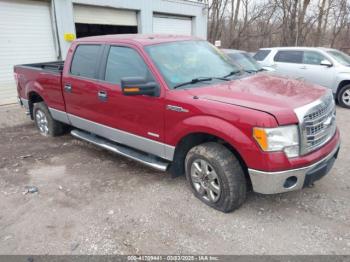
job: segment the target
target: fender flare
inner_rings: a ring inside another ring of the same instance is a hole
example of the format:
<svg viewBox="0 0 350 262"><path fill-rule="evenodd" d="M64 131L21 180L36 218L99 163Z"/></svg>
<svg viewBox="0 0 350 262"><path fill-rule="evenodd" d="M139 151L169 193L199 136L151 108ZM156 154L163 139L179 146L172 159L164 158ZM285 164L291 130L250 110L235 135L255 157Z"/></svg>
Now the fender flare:
<svg viewBox="0 0 350 262"><path fill-rule="evenodd" d="M25 86L25 93L28 99L29 100L30 100L30 96L29 98L30 93L34 92L36 93L45 101L47 98L45 94L44 88L36 81L29 81Z"/></svg>
<svg viewBox="0 0 350 262"><path fill-rule="evenodd" d="M28 107L31 119L33 120L34 119L33 114L33 103L31 100L31 93L35 93L39 96L41 97L44 102L48 100L47 99L44 89L38 82L34 81L30 81L26 83L24 87L25 94L27 98L28 102Z"/></svg>
<svg viewBox="0 0 350 262"><path fill-rule="evenodd" d="M341 88L341 84L342 82L346 82L350 83L350 74L348 73L339 73L336 78L336 84L333 90L333 93L337 95Z"/></svg>
<svg viewBox="0 0 350 262"><path fill-rule="evenodd" d="M254 141L239 129L229 122L219 118L205 115L195 116L187 118L173 127L173 132L174 136L170 138L170 142L176 148L183 138L189 135L197 133L201 133L211 135L217 137L231 145L244 159L244 153L242 149L243 148L251 147L254 143Z"/></svg>

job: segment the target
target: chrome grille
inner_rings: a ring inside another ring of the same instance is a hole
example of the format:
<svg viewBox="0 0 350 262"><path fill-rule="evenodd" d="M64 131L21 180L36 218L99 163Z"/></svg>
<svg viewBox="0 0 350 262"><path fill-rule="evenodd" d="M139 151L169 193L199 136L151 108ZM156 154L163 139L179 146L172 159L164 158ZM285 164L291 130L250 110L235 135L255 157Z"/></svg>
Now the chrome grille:
<svg viewBox="0 0 350 262"><path fill-rule="evenodd" d="M329 93L319 100L315 102L304 107L300 108L296 110L300 123L301 152L301 155L303 155L313 151L328 142L334 135L336 130L335 115L335 105L333 97L331 93Z"/></svg>

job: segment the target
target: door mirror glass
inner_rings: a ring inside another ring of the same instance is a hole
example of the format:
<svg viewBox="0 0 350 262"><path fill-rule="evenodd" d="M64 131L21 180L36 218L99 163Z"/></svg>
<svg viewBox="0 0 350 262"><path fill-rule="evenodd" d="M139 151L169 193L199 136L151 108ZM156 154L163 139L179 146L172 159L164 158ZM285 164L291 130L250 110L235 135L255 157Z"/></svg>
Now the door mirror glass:
<svg viewBox="0 0 350 262"><path fill-rule="evenodd" d="M320 65L327 66L327 67L331 67L333 64L329 61L325 59L321 61Z"/></svg>
<svg viewBox="0 0 350 262"><path fill-rule="evenodd" d="M273 64L272 66L263 66L262 69L266 71L272 72L277 71L275 70L277 69L273 68Z"/></svg>
<svg viewBox="0 0 350 262"><path fill-rule="evenodd" d="M141 77L123 77L121 80L121 86L123 94L127 96L143 95L154 96L159 96L160 92L160 89L157 83L153 81L147 81L145 78Z"/></svg>

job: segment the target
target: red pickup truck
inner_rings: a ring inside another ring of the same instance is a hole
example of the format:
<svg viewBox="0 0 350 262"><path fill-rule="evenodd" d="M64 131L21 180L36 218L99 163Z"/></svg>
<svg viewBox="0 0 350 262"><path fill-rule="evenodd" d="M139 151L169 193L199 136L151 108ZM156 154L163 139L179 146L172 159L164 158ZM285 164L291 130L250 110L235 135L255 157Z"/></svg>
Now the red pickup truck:
<svg viewBox="0 0 350 262"><path fill-rule="evenodd" d="M268 73L245 73L220 51L206 41L191 37L162 35L112 35L78 39L72 43L65 62L19 65L14 68L20 102L27 110L42 135L49 136L59 135L70 129L72 135L160 170L167 171L173 176L186 175L194 195L208 205L224 212L232 211L243 203L248 189L265 194L281 193L300 189L311 184L328 173L337 157L340 145L339 133L335 123L335 104L331 93L324 88L290 79L278 77Z"/></svg>

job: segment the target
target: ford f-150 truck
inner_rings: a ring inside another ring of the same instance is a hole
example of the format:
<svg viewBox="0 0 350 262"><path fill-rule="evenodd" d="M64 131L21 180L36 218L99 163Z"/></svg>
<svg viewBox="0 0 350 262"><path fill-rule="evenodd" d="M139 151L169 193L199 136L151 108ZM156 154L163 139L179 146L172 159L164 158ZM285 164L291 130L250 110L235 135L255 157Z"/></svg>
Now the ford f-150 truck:
<svg viewBox="0 0 350 262"><path fill-rule="evenodd" d="M84 38L74 41L69 49L65 62L59 62L19 65L14 68L20 102L27 110L42 136L58 136L69 129L74 136L162 171L167 171L173 176L185 175L195 196L208 205L224 212L232 211L243 203L248 189L264 194L282 193L300 189L311 184L328 173L337 157L340 145L339 133L335 121L335 104L331 92L325 88L265 73L255 74L244 73L220 51L206 41L191 37L163 35L112 35Z"/></svg>

